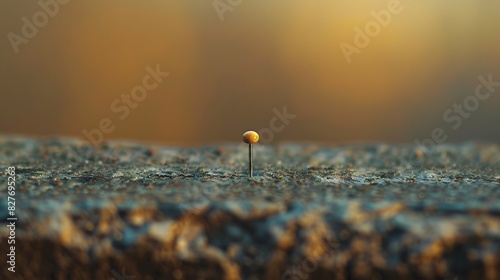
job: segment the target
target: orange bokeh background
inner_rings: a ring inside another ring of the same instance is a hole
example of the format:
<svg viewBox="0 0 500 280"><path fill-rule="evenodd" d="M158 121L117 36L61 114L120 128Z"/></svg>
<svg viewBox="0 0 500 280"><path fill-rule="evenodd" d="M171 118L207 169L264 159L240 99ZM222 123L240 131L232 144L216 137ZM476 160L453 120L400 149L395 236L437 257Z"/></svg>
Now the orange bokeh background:
<svg viewBox="0 0 500 280"><path fill-rule="evenodd" d="M273 141L364 142L408 142L429 137L434 128L443 127L452 142L476 139L500 142L500 88L455 130L443 120L443 112L473 93L479 82L477 77L492 74L495 81L500 81L500 1L417 1L401 0L402 12L392 17L389 25L381 30L359 54L352 55L352 62L348 63L339 45L343 42L354 44L355 27L364 28L373 18L370 12L385 9L390 1L283 1L245 0L220 19L211 1L102 1L85 1L68 1L27 44L20 44L17 55L7 35L11 32L22 35L23 17L30 19L41 9L37 1L1 1L0 6L0 34L5 34L0 43L0 133L45 136L64 135L84 138L82 130L97 129L102 118L110 118L117 128L104 139L128 139L186 145L239 141L243 131L268 127L275 108L297 115L284 130L276 133ZM170 75L122 121L110 108L110 104L142 83L146 67L158 65Z"/></svg>

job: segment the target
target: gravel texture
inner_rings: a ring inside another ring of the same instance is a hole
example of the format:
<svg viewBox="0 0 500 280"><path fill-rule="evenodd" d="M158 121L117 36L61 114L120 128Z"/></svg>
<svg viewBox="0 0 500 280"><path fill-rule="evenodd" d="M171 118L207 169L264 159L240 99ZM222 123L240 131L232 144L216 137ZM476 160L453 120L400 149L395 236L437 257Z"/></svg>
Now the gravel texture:
<svg viewBox="0 0 500 280"><path fill-rule="evenodd" d="M16 167L16 272L12 273L2 264L1 279L285 279L500 279L500 145L470 143L437 145L427 152L412 146L373 145L327 146L286 144L275 146L256 145L255 150L255 181L249 180L247 172L247 146L243 144L192 148L168 147L127 142L107 142L97 149L75 139L36 139L0 137L0 251L4 265L8 251L7 173L3 171L9 166Z"/></svg>

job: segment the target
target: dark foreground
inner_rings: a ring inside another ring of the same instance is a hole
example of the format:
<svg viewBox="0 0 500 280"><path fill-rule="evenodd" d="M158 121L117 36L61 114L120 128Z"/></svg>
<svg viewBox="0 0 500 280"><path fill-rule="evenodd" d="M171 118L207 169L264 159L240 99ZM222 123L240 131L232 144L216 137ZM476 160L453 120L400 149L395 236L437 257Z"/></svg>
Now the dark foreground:
<svg viewBox="0 0 500 280"><path fill-rule="evenodd" d="M0 138L0 174L10 165L16 168L16 215L15 273L8 271L6 254L10 252L7 204L7 172L0 177L0 243L1 279L291 279L500 279L500 146L483 144L439 145L429 154L412 147L382 145L327 147L308 145L257 146L255 181L248 181L246 172L247 148L241 145L183 149L118 142L105 143L100 149L94 149L74 139L42 140Z"/></svg>

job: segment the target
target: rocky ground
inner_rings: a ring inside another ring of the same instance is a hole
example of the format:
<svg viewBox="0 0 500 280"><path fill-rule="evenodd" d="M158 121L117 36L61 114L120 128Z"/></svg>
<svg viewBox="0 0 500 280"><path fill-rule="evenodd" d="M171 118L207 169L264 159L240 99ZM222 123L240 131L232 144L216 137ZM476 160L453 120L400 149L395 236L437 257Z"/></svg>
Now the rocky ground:
<svg viewBox="0 0 500 280"><path fill-rule="evenodd" d="M247 148L244 144L193 148L175 148L124 142L107 142L97 149L75 139L50 139L42 140L0 137L0 224L1 279L294 279L500 279L500 145L472 143L439 145L427 152L412 146L373 145L341 146L291 145L257 146L255 150L255 181L249 180L247 174ZM8 166L16 167L16 198L15 273L7 271L6 254L10 251L7 204Z"/></svg>

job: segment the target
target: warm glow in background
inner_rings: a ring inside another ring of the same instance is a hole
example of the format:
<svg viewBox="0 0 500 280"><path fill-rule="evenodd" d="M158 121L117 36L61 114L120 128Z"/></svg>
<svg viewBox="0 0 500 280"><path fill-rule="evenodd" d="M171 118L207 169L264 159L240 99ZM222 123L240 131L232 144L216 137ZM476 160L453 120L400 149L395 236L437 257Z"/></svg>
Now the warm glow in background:
<svg viewBox="0 0 500 280"><path fill-rule="evenodd" d="M275 134L274 143L291 140L330 142L363 141L405 142L430 137L433 128L442 127L453 141L476 139L500 142L500 88L454 131L441 117L445 111L474 93L478 76L493 74L495 80L500 82L500 1L453 0L433 1L400 0L403 9L360 53L352 55L352 63L347 63L339 46L341 42L353 44L355 26L362 28L372 19L369 11L385 9L389 1L334 1L330 0L288 1L245 0L221 22L210 0L200 1L143 0L139 1L110 0L70 1L26 44L20 45L20 52L16 55L6 35L10 32L21 34L22 16L30 19L40 8L37 1L0 1L0 106L0 133L47 136L62 135L82 137L82 129L95 129L103 117L111 118L117 128L104 139L133 139L185 145L237 141L245 130L269 127L273 108L284 108L297 116L283 131ZM122 121L109 107L113 101L142 83L146 66L156 66L172 74Z"/></svg>

